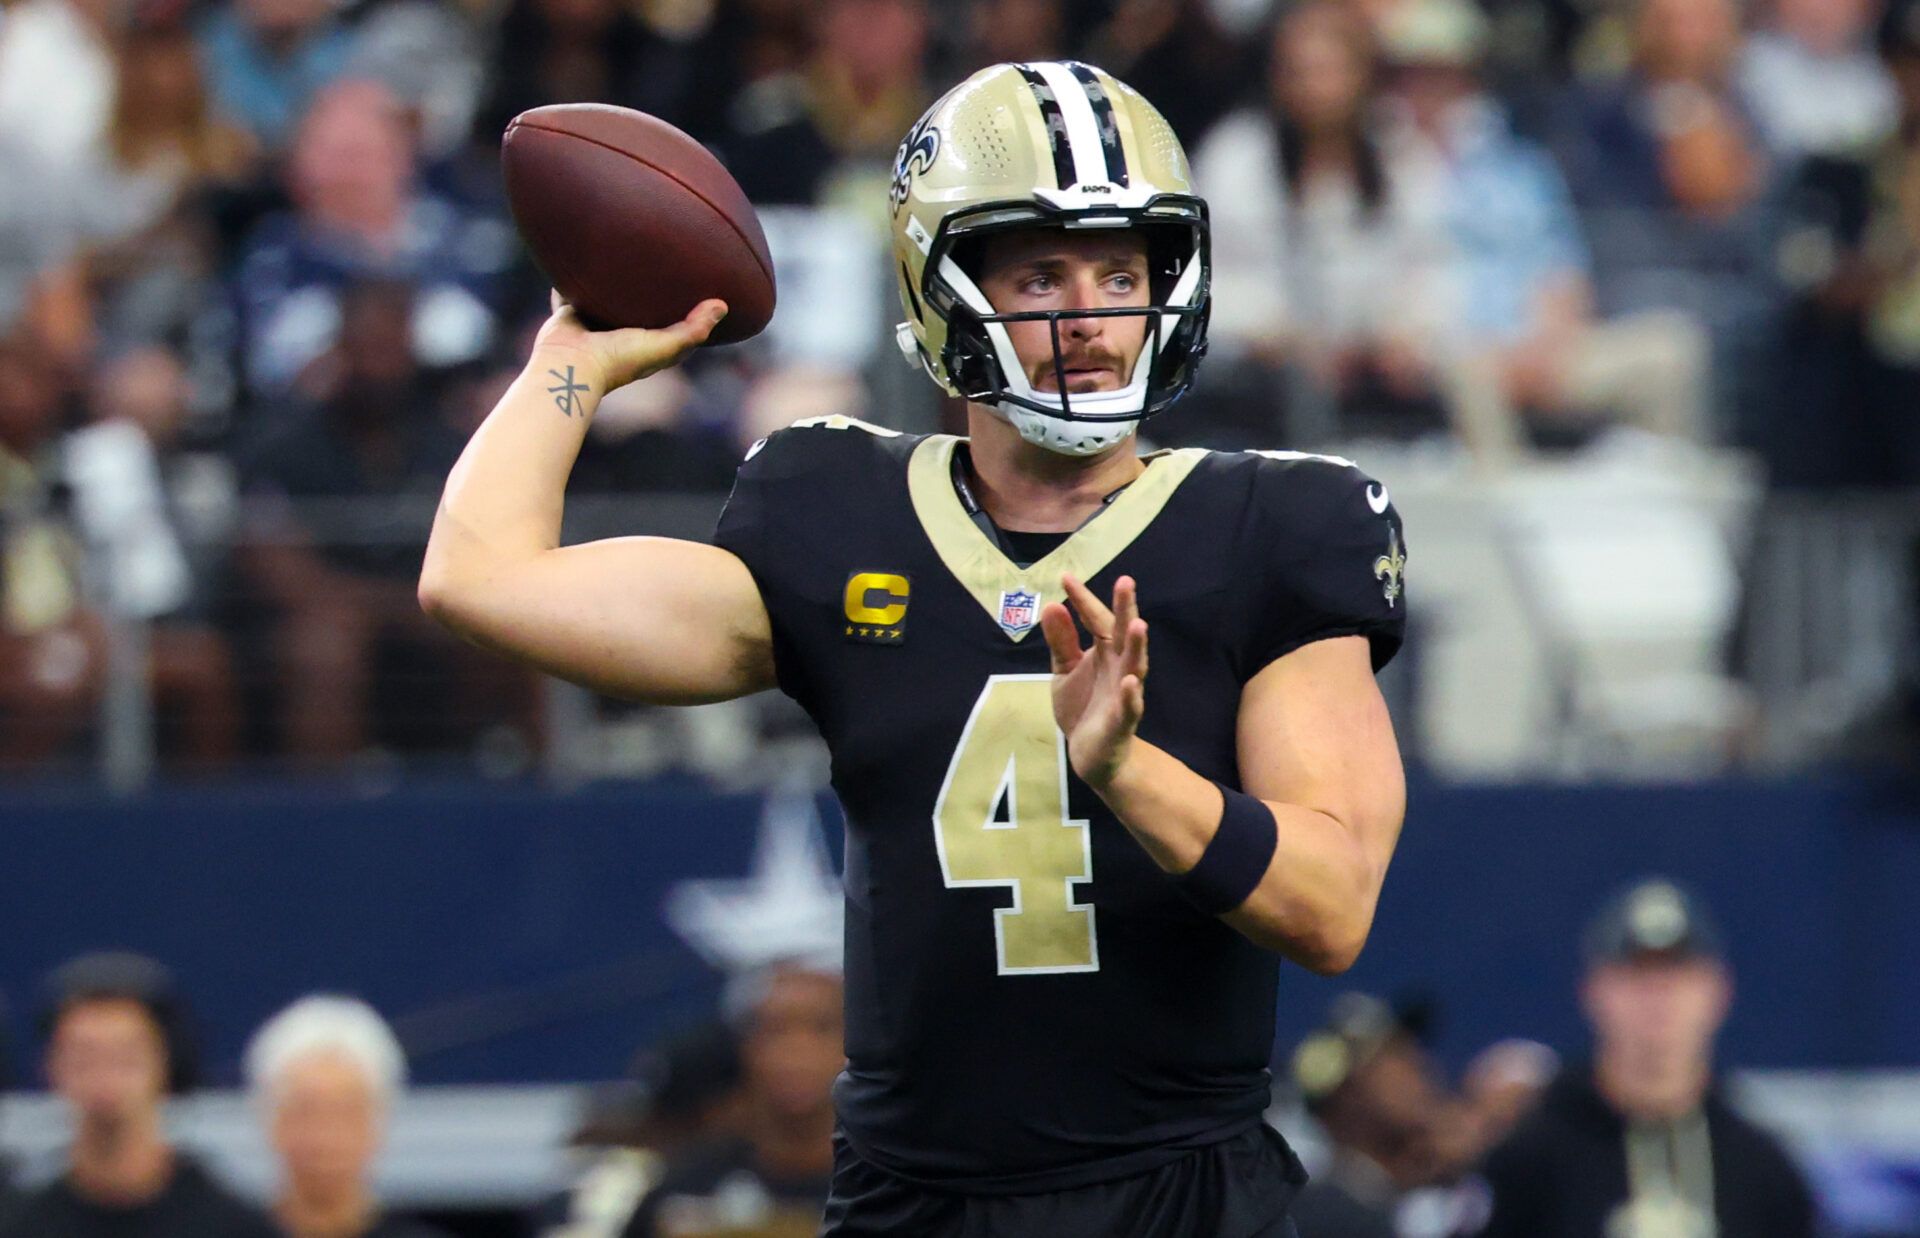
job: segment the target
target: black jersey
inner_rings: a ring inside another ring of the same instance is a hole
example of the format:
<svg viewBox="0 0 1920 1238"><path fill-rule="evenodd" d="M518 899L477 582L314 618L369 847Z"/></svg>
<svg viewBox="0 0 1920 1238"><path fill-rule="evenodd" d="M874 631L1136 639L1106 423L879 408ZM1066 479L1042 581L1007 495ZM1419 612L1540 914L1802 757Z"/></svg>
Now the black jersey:
<svg viewBox="0 0 1920 1238"><path fill-rule="evenodd" d="M1133 575L1151 632L1152 667L1139 734L1209 778L1238 787L1234 729L1242 685L1275 658L1316 639L1352 633L1370 638L1376 668L1392 656L1404 632L1404 540L1385 490L1344 461L1287 453L1165 452L1089 523L1029 568L1019 568L969 516L951 480L956 438L897 435L837 417L776 432L742 464L716 538L751 569L771 619L778 684L812 716L826 741L847 825L847 1067L834 1092L845 1134L863 1159L908 1179L979 1193L1060 1189L1140 1171L1250 1127L1266 1108L1278 959L1189 904L1100 800L1072 774L1050 704L1048 651L1037 618L1070 571L1105 598L1119 575Z"/></svg>
<svg viewBox="0 0 1920 1238"><path fill-rule="evenodd" d="M0 1231L7 1238L277 1238L278 1231L265 1215L238 1200L194 1161L181 1157L166 1187L151 1199L125 1207L100 1203L82 1194L64 1175L26 1198Z"/></svg>

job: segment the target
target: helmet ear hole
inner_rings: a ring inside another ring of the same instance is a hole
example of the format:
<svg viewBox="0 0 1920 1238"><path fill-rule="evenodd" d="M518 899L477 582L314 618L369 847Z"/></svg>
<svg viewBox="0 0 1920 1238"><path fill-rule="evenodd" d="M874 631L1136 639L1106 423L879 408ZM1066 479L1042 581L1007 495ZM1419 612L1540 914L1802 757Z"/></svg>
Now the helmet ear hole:
<svg viewBox="0 0 1920 1238"><path fill-rule="evenodd" d="M1004 375L984 326L973 312L962 303L955 302L950 311L948 340L944 361L960 393L969 397L990 395L1004 386Z"/></svg>
<svg viewBox="0 0 1920 1238"><path fill-rule="evenodd" d="M983 278L987 236L962 236L955 239L947 250L947 254L958 267L979 287Z"/></svg>

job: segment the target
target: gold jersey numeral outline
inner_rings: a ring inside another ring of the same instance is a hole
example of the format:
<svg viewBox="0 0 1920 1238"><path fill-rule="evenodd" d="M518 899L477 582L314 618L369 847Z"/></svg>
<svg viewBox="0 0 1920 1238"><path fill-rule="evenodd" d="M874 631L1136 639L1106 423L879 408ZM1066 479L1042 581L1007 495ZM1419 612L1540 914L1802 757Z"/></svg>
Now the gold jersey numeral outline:
<svg viewBox="0 0 1920 1238"><path fill-rule="evenodd" d="M1005 975L1085 972L1099 969L1096 923L1092 904L1077 901L1073 886L1092 879L1090 822L1067 816L1067 745L1053 718L1049 674L1008 674L989 677L970 714L951 759L933 812L934 838L947 888L1003 887L1013 891L1012 905L993 911L998 974ZM1004 820L995 819L1003 795L1008 808Z"/></svg>

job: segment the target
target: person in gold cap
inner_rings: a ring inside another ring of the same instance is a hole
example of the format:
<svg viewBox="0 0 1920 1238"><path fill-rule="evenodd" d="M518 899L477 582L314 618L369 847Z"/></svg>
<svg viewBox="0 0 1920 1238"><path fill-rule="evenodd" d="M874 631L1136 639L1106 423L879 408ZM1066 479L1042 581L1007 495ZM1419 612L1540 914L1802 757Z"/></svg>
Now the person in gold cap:
<svg viewBox="0 0 1920 1238"><path fill-rule="evenodd" d="M1734 1111L1714 1080L1713 1045L1732 1000L1732 978L1722 953L1720 932L1695 897L1665 878L1649 878L1620 893L1603 908L1586 933L1582 1004L1594 1035L1593 1063L1563 1070L1534 1110L1487 1158L1482 1170L1492 1198L1482 1238L1808 1238L1816 1232L1815 1206L1804 1179L1776 1138Z"/></svg>

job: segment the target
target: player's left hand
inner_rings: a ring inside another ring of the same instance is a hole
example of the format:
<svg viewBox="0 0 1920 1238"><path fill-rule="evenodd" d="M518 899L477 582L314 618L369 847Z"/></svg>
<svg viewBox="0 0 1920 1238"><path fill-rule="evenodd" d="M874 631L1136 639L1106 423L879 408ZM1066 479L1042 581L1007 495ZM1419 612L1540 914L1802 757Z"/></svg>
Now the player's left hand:
<svg viewBox="0 0 1920 1238"><path fill-rule="evenodd" d="M1076 774L1097 790L1107 785L1125 761L1144 710L1144 683L1148 668L1148 624L1139 615L1135 580L1123 576L1116 582L1111 609L1072 575L1061 578L1073 611L1059 602L1044 607L1039 619L1052 656L1052 700L1057 725L1066 737L1069 759ZM1074 622L1075 613L1094 639L1091 647L1082 648Z"/></svg>

